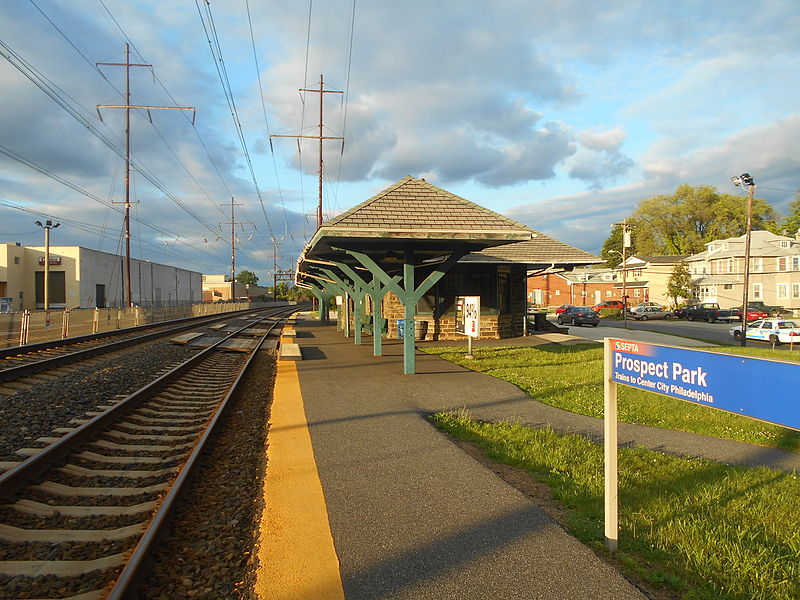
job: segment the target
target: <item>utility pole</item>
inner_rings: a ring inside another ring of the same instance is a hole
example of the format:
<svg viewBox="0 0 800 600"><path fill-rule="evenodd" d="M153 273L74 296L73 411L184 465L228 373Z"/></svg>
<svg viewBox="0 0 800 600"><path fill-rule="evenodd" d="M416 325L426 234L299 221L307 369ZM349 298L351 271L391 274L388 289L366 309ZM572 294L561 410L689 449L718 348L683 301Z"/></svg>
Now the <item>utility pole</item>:
<svg viewBox="0 0 800 600"><path fill-rule="evenodd" d="M627 284L627 270L626 266L627 256L627 251L631 246L631 225L627 224L627 219L622 220L624 221L613 224L621 226L623 239L622 246L622 251L621 255L622 259L622 283L623 321L624 327L627 327L627 313L628 307Z"/></svg>
<svg viewBox="0 0 800 600"><path fill-rule="evenodd" d="M740 342L741 347L746 347L747 318L748 310L749 279L750 265L752 218L753 208L753 198L755 185L752 176L748 173L744 173L739 176L735 176L731 178L734 185L742 187L748 186L748 197L746 217L745 249L744 256L743 282L742 305L742 316L741 318L742 326Z"/></svg>
<svg viewBox="0 0 800 600"><path fill-rule="evenodd" d="M133 306L131 287L130 240L130 150L131 143L130 130L130 109L146 109L152 124L151 109L184 110L196 111L194 107L170 106L156 106L134 105L130 104L130 67L145 67L153 69L151 64L131 63L129 44L125 43L125 63L96 62L96 66L125 66L125 105L97 105L97 113L102 122L102 116L99 108L125 108L125 142L126 146L125 177L124 225L125 249L125 295L124 302L127 307Z"/></svg>
<svg viewBox="0 0 800 600"><path fill-rule="evenodd" d="M293 135L271 135L270 138L277 137L315 139L319 139L319 182L317 214L317 230L322 226L323 217L323 140L330 139L344 140L344 137L328 136L323 136L323 94L330 93L343 94L343 91L329 90L324 89L323 75L321 73L320 78L320 89L300 89L301 92L312 92L320 94L319 109L319 136Z"/></svg>
<svg viewBox="0 0 800 600"><path fill-rule="evenodd" d="M235 220L235 206L242 206L242 203L236 203L232 197L230 204L223 204L220 206L230 206L231 222L221 222L220 225L225 224L231 225L231 299L235 299L235 277L236 241L235 229L236 225L244 226L246 224L255 225L251 222L239 222Z"/></svg>

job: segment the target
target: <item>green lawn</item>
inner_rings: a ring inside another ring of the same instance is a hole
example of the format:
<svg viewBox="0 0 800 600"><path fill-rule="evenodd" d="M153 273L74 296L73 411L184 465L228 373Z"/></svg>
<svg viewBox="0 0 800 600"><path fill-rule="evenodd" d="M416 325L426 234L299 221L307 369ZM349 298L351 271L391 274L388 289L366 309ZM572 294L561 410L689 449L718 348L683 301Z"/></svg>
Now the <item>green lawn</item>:
<svg viewBox="0 0 800 600"><path fill-rule="evenodd" d="M619 505L620 525L619 550L614 556L622 570L646 580L651 586L671 589L692 600L729 599L787 600L800 598L800 482L795 475L762 468L731 467L700 459L684 459L640 448L621 448L619 452ZM480 445L490 459L527 469L533 477L551 487L555 499L568 509L567 526L571 533L603 554L603 447L577 435L561 435L546 429L534 429L515 424L489 424L476 422L463 412L435 414L431 419L441 429L458 438ZM577 350L564 356L578 362L585 350ZM569 387L594 386L594 382L580 382Z"/></svg>
<svg viewBox="0 0 800 600"><path fill-rule="evenodd" d="M595 344L564 346L554 344L538 347L485 347L473 348L474 360L464 359L464 348L428 347L423 350L466 367L513 383L538 401L570 411L599 418L603 417L603 350ZM800 452L800 433L711 408L675 399L623 385L618 387L618 412L620 421L696 433ZM714 351L742 354L756 357L800 361L800 352L775 351L767 348L755 348L723 347Z"/></svg>

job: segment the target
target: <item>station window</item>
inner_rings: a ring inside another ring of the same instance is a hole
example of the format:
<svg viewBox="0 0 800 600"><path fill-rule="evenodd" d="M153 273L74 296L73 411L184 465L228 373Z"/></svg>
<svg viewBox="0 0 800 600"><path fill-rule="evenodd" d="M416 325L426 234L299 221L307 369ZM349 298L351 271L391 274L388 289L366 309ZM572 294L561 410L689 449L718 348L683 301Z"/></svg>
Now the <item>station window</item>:
<svg viewBox="0 0 800 600"><path fill-rule="evenodd" d="M762 299L763 297L762 289L762 284L760 283L754 283L753 286L753 299Z"/></svg>
<svg viewBox="0 0 800 600"><path fill-rule="evenodd" d="M788 299L788 284L784 283L777 283L777 295L778 299Z"/></svg>
<svg viewBox="0 0 800 600"><path fill-rule="evenodd" d="M19 265L21 261L20 262L20 257L16 256L18 257L14 257L14 264Z"/></svg>

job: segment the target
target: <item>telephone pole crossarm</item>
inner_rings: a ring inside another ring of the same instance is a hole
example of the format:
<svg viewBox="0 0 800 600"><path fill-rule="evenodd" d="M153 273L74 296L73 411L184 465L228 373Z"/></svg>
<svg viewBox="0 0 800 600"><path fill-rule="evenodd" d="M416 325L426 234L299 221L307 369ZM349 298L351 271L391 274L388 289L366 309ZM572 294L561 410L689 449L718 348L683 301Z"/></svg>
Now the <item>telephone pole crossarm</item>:
<svg viewBox="0 0 800 600"><path fill-rule="evenodd" d="M323 99L325 93L331 93L342 94L345 92L338 90L325 90L323 76L321 73L319 89L312 89L302 88L298 90L302 92L320 93L319 112L319 136L295 135L270 135L270 142L273 137L286 137L300 139L315 139L319 140L319 174L317 219L317 229L321 228L323 217L323 140L344 140L344 137L330 136L323 136Z"/></svg>

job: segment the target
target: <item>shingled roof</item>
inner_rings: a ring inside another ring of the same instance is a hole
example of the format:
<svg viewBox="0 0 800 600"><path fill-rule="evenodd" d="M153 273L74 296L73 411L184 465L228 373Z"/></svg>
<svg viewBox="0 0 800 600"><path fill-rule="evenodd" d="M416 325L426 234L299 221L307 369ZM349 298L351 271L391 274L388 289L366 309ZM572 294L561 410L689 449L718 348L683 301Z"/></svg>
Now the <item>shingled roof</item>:
<svg viewBox="0 0 800 600"><path fill-rule="evenodd" d="M534 232L532 240L516 242L471 253L461 259L460 263L525 263L531 265L549 265L553 264L557 266L598 264L605 262L604 259L538 232Z"/></svg>
<svg viewBox="0 0 800 600"><path fill-rule="evenodd" d="M528 227L522 224L438 187L422 179L407 176L364 202L322 224L323 228L345 229L350 228L362 230L377 229L383 231L406 230L444 231L530 231Z"/></svg>

